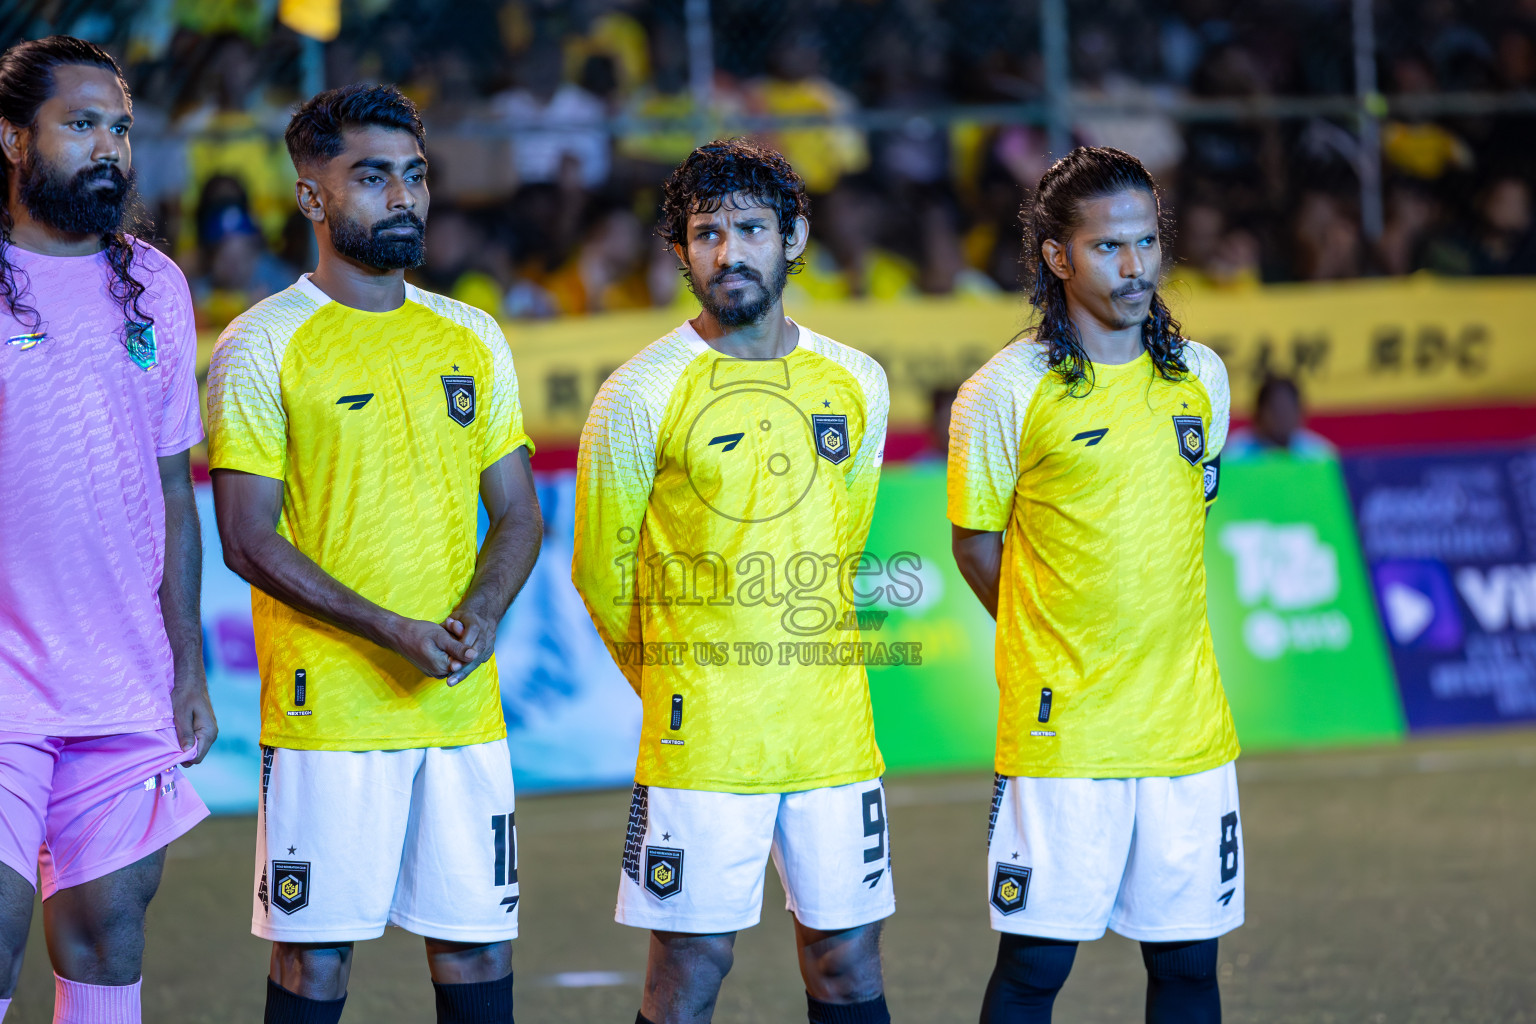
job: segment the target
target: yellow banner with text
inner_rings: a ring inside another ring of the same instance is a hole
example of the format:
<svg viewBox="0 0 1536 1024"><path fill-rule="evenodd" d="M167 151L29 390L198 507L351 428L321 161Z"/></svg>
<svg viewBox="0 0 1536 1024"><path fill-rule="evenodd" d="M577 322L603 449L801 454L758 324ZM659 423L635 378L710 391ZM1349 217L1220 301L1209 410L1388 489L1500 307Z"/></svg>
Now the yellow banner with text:
<svg viewBox="0 0 1536 1024"><path fill-rule="evenodd" d="M1245 415L1266 372L1296 377L1313 413L1352 413L1536 402L1536 279L1458 280L1414 278L1402 280L1271 286L1239 292L1177 290L1168 297L1188 336L1212 346L1226 361L1232 381L1235 414ZM919 430L927 423L933 389L960 383L1028 323L1029 308L1017 295L990 299L962 298L883 302L836 302L789 310L810 328L874 355L886 369L892 387L892 430ZM508 325L528 427L534 439L558 445L576 439L598 387L614 369L649 342L675 328L681 315L675 309Z"/></svg>
<svg viewBox="0 0 1536 1024"><path fill-rule="evenodd" d="M1168 298L1188 337L1213 346L1225 359L1232 381L1234 414L1246 418L1259 382L1269 372L1296 378L1312 413L1361 413L1536 403L1536 279L1415 279L1270 286L1237 292L1174 290ZM926 428L934 389L959 384L1028 324L1029 308L1019 296L975 297L884 302L852 301L823 303L790 310L790 315L821 333L871 354L886 368L891 388L891 430L914 431ZM557 448L574 445L598 388L611 372L647 344L676 327L685 314L674 309L504 324L516 361L527 430L539 444ZM214 337L201 337L201 367L205 369Z"/></svg>

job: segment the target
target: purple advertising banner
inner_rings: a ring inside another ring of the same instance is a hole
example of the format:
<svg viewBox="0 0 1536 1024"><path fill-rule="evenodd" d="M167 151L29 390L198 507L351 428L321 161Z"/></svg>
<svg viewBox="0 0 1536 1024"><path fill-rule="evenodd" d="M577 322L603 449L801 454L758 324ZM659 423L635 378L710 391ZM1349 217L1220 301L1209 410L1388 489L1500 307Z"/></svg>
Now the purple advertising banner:
<svg viewBox="0 0 1536 1024"><path fill-rule="evenodd" d="M1409 728L1421 729L1536 719L1536 447L1345 459L1344 466L1376 599L1392 655Z"/></svg>

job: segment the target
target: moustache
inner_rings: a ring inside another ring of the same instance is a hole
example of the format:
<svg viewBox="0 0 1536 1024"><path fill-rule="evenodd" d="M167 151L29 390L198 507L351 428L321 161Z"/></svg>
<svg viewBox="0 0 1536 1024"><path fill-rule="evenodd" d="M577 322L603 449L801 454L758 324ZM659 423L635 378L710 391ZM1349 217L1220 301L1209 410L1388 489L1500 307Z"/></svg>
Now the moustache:
<svg viewBox="0 0 1536 1024"><path fill-rule="evenodd" d="M737 275L744 279L761 285L763 282L761 277L756 271L745 265L737 265L723 269L712 276L709 283L713 285L719 284L726 276Z"/></svg>
<svg viewBox="0 0 1536 1024"><path fill-rule="evenodd" d="M1137 280L1121 287L1113 292L1113 296L1118 298L1126 296L1134 292L1145 291L1152 291L1153 287L1152 283L1142 280Z"/></svg>
<svg viewBox="0 0 1536 1024"><path fill-rule="evenodd" d="M115 165L105 165L100 167L84 169L76 174L75 179L77 185L87 185L102 182L109 182L119 189L125 188L128 183L128 177Z"/></svg>
<svg viewBox="0 0 1536 1024"><path fill-rule="evenodd" d="M400 227L412 227L417 234L424 234L425 226L424 221L412 212L406 212L396 216L374 224L371 230L373 235L376 236L385 231Z"/></svg>

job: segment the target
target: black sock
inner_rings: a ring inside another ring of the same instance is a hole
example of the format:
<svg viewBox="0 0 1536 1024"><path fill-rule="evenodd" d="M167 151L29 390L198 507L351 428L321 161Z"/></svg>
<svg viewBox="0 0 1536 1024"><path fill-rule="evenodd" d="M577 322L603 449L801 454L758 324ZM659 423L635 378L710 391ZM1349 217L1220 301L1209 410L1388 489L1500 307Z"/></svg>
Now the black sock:
<svg viewBox="0 0 1536 1024"><path fill-rule="evenodd" d="M325 1001L306 998L290 992L268 977L264 1024L338 1024L346 999L344 994L340 999Z"/></svg>
<svg viewBox="0 0 1536 1024"><path fill-rule="evenodd" d="M891 1020L883 994L873 999L857 1003L835 1004L822 1002L807 994L809 1024L890 1024Z"/></svg>
<svg viewBox="0 0 1536 1024"><path fill-rule="evenodd" d="M643 1015L643 1011L637 1013L636 1024L656 1024Z"/></svg>
<svg viewBox="0 0 1536 1024"><path fill-rule="evenodd" d="M1003 933L1000 938L997 961L986 991L980 1019L982 1024L1049 1024L1055 998L1069 976L1078 943Z"/></svg>
<svg viewBox="0 0 1536 1024"><path fill-rule="evenodd" d="M1217 968L1217 939L1195 942L1171 943L1142 943L1142 955L1148 974L1146 1017L1147 1024L1219 1024L1221 1016Z"/></svg>
<svg viewBox="0 0 1536 1024"><path fill-rule="evenodd" d="M503 978L491 982L448 984L432 983L435 993L438 1024L513 1024L513 973L509 973Z"/></svg>

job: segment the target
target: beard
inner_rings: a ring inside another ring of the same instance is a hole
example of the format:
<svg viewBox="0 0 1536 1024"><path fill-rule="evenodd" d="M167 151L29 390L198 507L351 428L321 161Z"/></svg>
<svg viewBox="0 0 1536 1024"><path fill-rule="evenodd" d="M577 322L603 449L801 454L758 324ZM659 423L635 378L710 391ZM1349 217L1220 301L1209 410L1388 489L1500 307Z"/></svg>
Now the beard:
<svg viewBox="0 0 1536 1024"><path fill-rule="evenodd" d="M354 219L337 216L332 218L330 235L333 248L344 257L379 270L413 269L425 263L424 222L412 212L408 211L374 224L369 227ZM414 227L414 235L392 238L381 237L383 231L403 226Z"/></svg>
<svg viewBox="0 0 1536 1024"><path fill-rule="evenodd" d="M134 172L124 175L115 164L94 165L68 176L49 165L30 142L19 172L18 198L33 219L60 233L79 235L105 235L117 233L126 222L136 219L137 197Z"/></svg>
<svg viewBox="0 0 1536 1024"><path fill-rule="evenodd" d="M779 300L787 284L788 261L779 261L771 281L765 284L760 274L755 270L740 264L720 270L702 287L696 277L690 281L690 286L703 308L723 326L730 327L746 326L761 321ZM715 297L713 287L719 280L729 274L737 274L756 284L756 288L741 288L731 297L722 300Z"/></svg>

